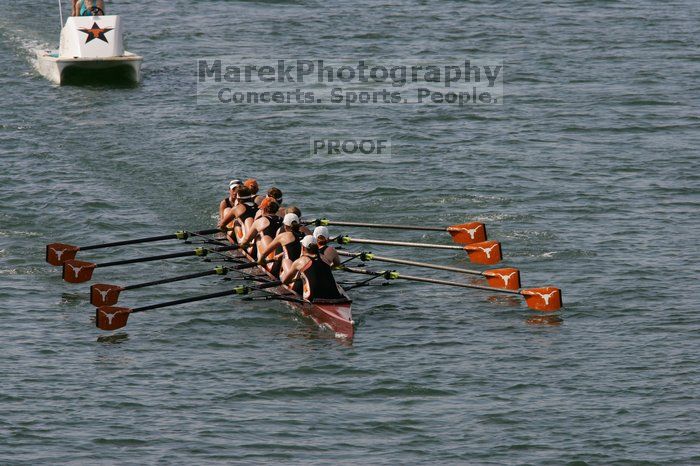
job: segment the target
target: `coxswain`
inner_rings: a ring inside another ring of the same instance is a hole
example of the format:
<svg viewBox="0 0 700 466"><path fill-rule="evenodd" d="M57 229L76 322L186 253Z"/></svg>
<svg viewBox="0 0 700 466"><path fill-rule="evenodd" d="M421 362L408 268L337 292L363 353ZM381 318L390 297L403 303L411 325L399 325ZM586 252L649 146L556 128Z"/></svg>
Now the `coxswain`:
<svg viewBox="0 0 700 466"><path fill-rule="evenodd" d="M281 261L280 264L283 272L289 269L294 261L300 257L301 253L301 240L305 235L300 229L299 216L289 213L284 216L282 226L273 240L264 248L259 252L258 261L261 265L265 265L268 260L268 255L279 248L282 248L282 253L274 258L277 261ZM273 268L278 269L278 267Z"/></svg>
<svg viewBox="0 0 700 466"><path fill-rule="evenodd" d="M262 257L262 253L275 238L283 223L283 219L278 214L279 205L273 199L268 197L263 200L259 207L260 216L253 222L240 244L244 247L254 244L257 251L257 257ZM274 262L275 254L275 250L271 250L267 255L266 261ZM272 271L274 264L269 264L268 270Z"/></svg>
<svg viewBox="0 0 700 466"><path fill-rule="evenodd" d="M301 253L299 258L292 263L291 267L282 274L281 281L286 285L294 284L292 290L302 294L303 298L312 302L322 300L335 300L344 298L340 291L332 273L331 266L320 257L316 239L311 235L307 235L300 241Z"/></svg>
<svg viewBox="0 0 700 466"><path fill-rule="evenodd" d="M319 255L332 267L340 266L341 263L339 254L334 247L329 245L330 237L328 228L324 226L317 226L312 233L317 242Z"/></svg>
<svg viewBox="0 0 700 466"><path fill-rule="evenodd" d="M220 221L219 228L223 228L223 226L233 223L233 231L238 242L243 238L254 221L254 217L258 209L254 202L249 188L245 186L241 186L237 188L237 199L234 207L228 211Z"/></svg>
<svg viewBox="0 0 700 466"><path fill-rule="evenodd" d="M219 218L223 219L228 210L234 207L236 202L237 196L237 188L243 185L243 184L240 180L236 179L230 181L229 186L229 195L224 199L220 202L219 211Z"/></svg>

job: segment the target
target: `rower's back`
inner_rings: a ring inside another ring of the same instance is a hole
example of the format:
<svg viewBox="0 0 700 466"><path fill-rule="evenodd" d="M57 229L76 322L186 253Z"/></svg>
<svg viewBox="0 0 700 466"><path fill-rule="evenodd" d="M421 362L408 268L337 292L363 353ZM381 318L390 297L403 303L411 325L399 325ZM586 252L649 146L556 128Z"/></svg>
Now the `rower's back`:
<svg viewBox="0 0 700 466"><path fill-rule="evenodd" d="M334 278L331 266L318 254L304 256L308 259L307 264L302 268L301 273L303 288L303 297L312 302L319 300L331 300L344 299Z"/></svg>

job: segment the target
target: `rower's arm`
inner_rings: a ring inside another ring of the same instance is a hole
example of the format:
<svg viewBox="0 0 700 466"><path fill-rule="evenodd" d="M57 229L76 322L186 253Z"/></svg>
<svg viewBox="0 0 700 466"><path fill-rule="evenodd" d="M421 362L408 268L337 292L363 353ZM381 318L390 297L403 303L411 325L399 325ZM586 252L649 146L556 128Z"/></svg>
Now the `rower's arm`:
<svg viewBox="0 0 700 466"><path fill-rule="evenodd" d="M330 254L331 258L331 264L329 264L333 267L337 267L341 265L341 262L340 257L337 251L333 248Z"/></svg>
<svg viewBox="0 0 700 466"><path fill-rule="evenodd" d="M280 278L283 284L287 285L291 283L296 279L299 272L302 258L300 258L292 264L289 270L285 271Z"/></svg>
<svg viewBox="0 0 700 466"><path fill-rule="evenodd" d="M259 228L261 227L260 222L260 220L254 222L253 223L248 231L242 240L241 239L241 244L248 244L253 240L251 239L256 238L259 233L260 229L261 230L265 228Z"/></svg>
<svg viewBox="0 0 700 466"><path fill-rule="evenodd" d="M226 207L226 201L225 199L221 201L219 207L219 218L222 219L224 215L224 211Z"/></svg>
<svg viewBox="0 0 700 466"><path fill-rule="evenodd" d="M222 218L221 219L219 223L219 227L222 227L227 225L232 221L234 220L236 216L235 209L230 209L228 213Z"/></svg>
<svg viewBox="0 0 700 466"><path fill-rule="evenodd" d="M274 251L278 248L277 247L281 246L281 236L283 235L278 235L274 240L270 242L264 250L260 252L259 258L265 258L270 252Z"/></svg>

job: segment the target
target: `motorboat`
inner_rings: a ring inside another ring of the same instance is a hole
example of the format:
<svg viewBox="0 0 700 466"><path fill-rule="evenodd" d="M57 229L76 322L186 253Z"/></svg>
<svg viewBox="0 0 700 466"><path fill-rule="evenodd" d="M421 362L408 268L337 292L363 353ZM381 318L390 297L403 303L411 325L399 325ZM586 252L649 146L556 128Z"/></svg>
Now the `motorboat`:
<svg viewBox="0 0 700 466"><path fill-rule="evenodd" d="M143 57L124 50L122 21L118 15L103 15L95 14L91 16L70 16L61 29L59 50L37 50L37 69L46 78L60 85L75 81L103 81L124 80L128 82L138 83L141 79L141 68Z"/></svg>

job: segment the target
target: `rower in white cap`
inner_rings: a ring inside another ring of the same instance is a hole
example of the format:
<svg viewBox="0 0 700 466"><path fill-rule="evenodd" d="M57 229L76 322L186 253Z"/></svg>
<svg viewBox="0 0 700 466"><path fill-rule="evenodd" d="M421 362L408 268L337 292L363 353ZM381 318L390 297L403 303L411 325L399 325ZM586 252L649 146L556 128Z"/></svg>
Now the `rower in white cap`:
<svg viewBox="0 0 700 466"><path fill-rule="evenodd" d="M259 252L258 262L263 265L267 262L268 256L271 252L281 248L283 252L275 257L276 261L281 261L282 272L288 270L291 266L301 255L301 239L306 235L300 229L300 222L299 218L296 214L288 213L283 218L283 223L274 240L267 245L263 250ZM280 270L276 266L273 270Z"/></svg>
<svg viewBox="0 0 700 466"><path fill-rule="evenodd" d="M243 186L243 181L236 179L234 179L229 182L229 195L220 202L219 211L219 218L223 219L229 209L235 208L237 197L237 191L238 187Z"/></svg>
<svg viewBox="0 0 700 466"><path fill-rule="evenodd" d="M331 300L342 299L343 297L333 276L331 266L320 257L316 240L312 235L307 235L300 241L301 253L299 258L293 262L289 269L282 274L281 280L284 284L288 285L294 282L293 290L311 302L323 300Z"/></svg>
<svg viewBox="0 0 700 466"><path fill-rule="evenodd" d="M323 258L324 261L333 267L339 266L341 264L340 257L335 248L329 245L330 236L328 228L324 226L317 226L312 233L317 242L319 255Z"/></svg>
<svg viewBox="0 0 700 466"><path fill-rule="evenodd" d="M258 206L254 203L250 188L244 185L237 188L237 199L234 207L226 210L224 217L220 219L218 226L221 228L225 225L233 225L236 241L240 242L251 226L254 220L255 215L258 210Z"/></svg>

